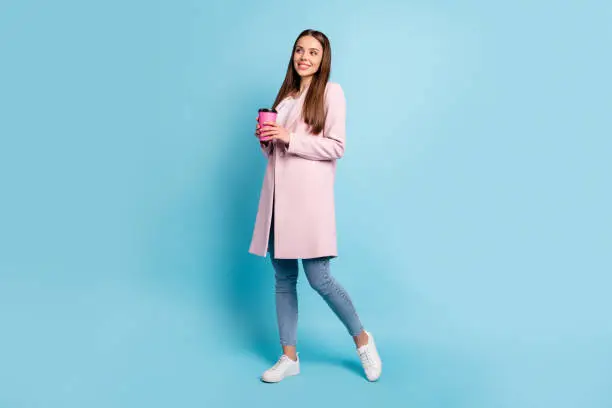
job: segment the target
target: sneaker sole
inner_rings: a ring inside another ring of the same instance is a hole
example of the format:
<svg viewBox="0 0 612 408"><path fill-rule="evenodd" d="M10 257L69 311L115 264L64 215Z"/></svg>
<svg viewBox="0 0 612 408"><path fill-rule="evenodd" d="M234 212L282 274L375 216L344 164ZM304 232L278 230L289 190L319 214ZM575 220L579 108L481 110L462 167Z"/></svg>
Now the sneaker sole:
<svg viewBox="0 0 612 408"><path fill-rule="evenodd" d="M289 377L296 376L300 373L296 373L294 374L287 374L281 378L277 380L271 379L266 379L262 377L261 376L261 381L265 383L278 383L285 379Z"/></svg>
<svg viewBox="0 0 612 408"><path fill-rule="evenodd" d="M284 379L288 377L296 376L300 374L299 368L297 372L289 373L286 374L282 377L278 379L265 379L263 376L260 378L262 382L267 383L276 383L280 382Z"/></svg>

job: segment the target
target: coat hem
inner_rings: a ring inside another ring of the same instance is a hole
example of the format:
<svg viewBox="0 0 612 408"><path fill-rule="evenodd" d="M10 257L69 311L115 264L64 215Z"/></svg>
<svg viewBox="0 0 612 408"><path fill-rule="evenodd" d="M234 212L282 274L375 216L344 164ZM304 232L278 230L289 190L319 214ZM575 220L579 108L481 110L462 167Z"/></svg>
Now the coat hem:
<svg viewBox="0 0 612 408"><path fill-rule="evenodd" d="M316 255L312 256L275 256L274 259L310 259L327 258L331 259L336 258L338 258L338 254L331 254L327 253L327 254Z"/></svg>

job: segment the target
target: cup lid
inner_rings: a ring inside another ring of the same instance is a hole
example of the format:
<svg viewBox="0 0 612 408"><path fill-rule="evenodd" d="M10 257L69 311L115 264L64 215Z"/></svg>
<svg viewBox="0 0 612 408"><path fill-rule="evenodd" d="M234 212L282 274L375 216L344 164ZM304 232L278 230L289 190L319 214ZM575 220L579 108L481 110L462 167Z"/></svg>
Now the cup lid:
<svg viewBox="0 0 612 408"><path fill-rule="evenodd" d="M259 109L259 112L269 112L276 113L278 112L274 109L266 108L263 108Z"/></svg>

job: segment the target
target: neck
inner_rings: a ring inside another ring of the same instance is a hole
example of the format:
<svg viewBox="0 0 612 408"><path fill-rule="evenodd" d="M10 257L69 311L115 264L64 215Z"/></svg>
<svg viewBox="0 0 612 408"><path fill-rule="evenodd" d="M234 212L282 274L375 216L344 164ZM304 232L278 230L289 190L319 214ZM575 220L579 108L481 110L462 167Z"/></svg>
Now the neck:
<svg viewBox="0 0 612 408"><path fill-rule="evenodd" d="M301 78L300 85L300 93L304 91L310 84L312 80L312 76L308 76L310 77L305 77Z"/></svg>

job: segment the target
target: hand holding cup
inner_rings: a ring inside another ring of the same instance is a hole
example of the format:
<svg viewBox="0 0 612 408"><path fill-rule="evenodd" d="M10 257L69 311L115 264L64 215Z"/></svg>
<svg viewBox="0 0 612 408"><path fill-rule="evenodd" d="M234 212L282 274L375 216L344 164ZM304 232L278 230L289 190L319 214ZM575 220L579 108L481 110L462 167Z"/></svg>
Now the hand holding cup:
<svg viewBox="0 0 612 408"><path fill-rule="evenodd" d="M272 109L259 109L258 122L256 134L263 143L272 140L280 140L287 144L289 143L289 132L283 127L276 123L277 112Z"/></svg>

